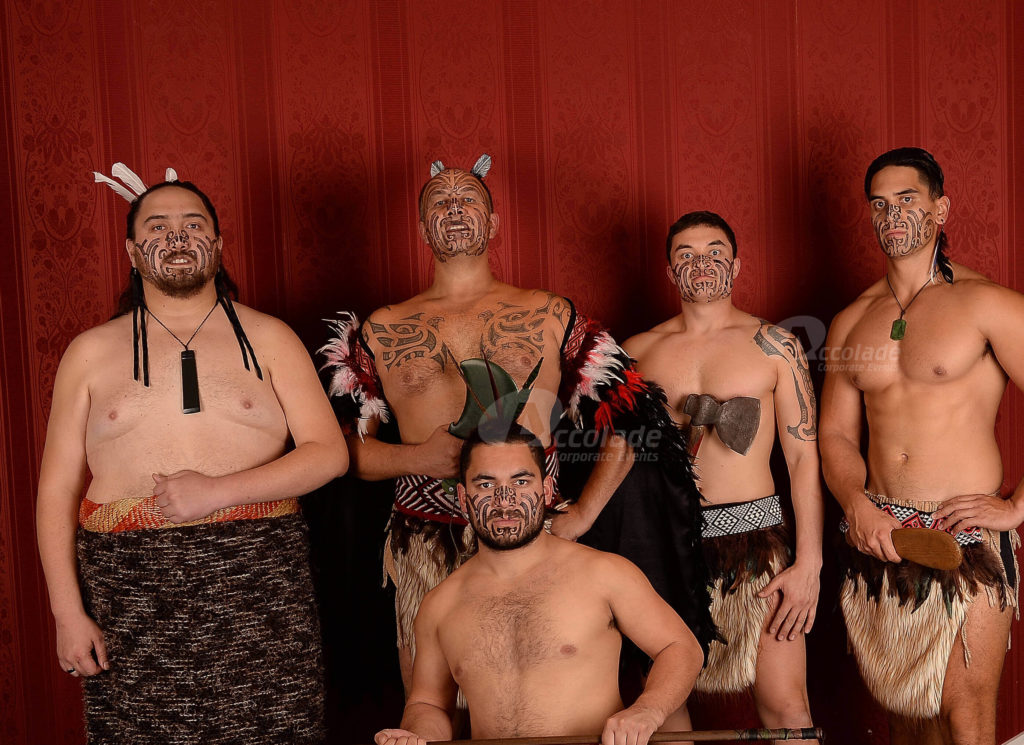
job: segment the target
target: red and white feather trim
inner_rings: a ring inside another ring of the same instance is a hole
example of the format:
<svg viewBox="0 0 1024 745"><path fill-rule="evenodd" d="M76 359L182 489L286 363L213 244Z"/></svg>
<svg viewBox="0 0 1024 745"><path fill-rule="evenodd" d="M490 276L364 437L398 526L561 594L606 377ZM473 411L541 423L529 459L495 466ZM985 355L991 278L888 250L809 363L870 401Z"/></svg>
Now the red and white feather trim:
<svg viewBox="0 0 1024 745"><path fill-rule="evenodd" d="M334 332L334 336L317 351L327 359L321 370L330 370L332 374L328 394L333 397L350 396L358 407L358 416L354 423L361 439L367 432L368 422L374 418L385 424L389 419L390 413L382 393L380 381L375 368L373 358L361 347L359 339L360 322L355 313L339 311L337 319L325 319Z"/></svg>

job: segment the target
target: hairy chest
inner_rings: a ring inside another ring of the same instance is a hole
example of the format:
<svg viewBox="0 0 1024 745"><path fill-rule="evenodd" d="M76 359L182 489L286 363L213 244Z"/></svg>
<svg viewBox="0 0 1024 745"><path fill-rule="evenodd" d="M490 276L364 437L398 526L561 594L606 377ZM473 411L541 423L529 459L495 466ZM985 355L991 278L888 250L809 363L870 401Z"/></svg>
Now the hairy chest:
<svg viewBox="0 0 1024 745"><path fill-rule="evenodd" d="M565 662L593 653L595 645L617 636L608 611L569 599L567 595L532 588L467 599L442 638L456 681L468 682L480 675L516 678L543 666Z"/></svg>

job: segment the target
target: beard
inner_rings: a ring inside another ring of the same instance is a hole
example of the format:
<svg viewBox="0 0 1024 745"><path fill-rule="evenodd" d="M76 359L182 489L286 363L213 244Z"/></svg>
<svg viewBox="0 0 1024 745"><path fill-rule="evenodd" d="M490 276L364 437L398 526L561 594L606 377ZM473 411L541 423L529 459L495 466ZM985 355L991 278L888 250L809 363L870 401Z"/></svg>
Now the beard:
<svg viewBox="0 0 1024 745"><path fill-rule="evenodd" d="M208 239L200 239L184 246L171 247L158 240L135 244L133 265L139 270L143 278L162 294L177 299L185 299L195 296L207 286L215 277L220 265L220 253L214 242ZM177 265L170 263L181 257L191 259L191 264Z"/></svg>
<svg viewBox="0 0 1024 745"><path fill-rule="evenodd" d="M213 280L217 269L213 262L208 262L200 267L196 267L194 271L188 272L171 271L154 274L151 279L153 286L163 294L176 299L186 299L194 296L203 290L209 282Z"/></svg>
<svg viewBox="0 0 1024 745"><path fill-rule="evenodd" d="M512 550L527 545L537 538L544 526L544 514L542 509L531 510L523 504L516 508L510 508L503 510L491 509L485 504L482 509L470 511L469 521L478 539L482 544L495 551ZM493 522L499 519L508 519L520 517L520 525L513 527L494 527ZM537 504L544 504L539 494Z"/></svg>

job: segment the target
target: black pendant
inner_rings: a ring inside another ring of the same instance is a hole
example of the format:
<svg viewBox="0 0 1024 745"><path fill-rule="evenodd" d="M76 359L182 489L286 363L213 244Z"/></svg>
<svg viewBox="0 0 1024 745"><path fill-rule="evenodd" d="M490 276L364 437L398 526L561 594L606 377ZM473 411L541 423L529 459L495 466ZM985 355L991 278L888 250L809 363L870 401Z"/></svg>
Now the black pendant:
<svg viewBox="0 0 1024 745"><path fill-rule="evenodd" d="M200 403L197 370L194 350L185 349L181 353L182 408L184 414L200 413Z"/></svg>
<svg viewBox="0 0 1024 745"><path fill-rule="evenodd" d="M900 317L899 319L894 320L891 329L890 338L893 340L901 340L904 338L907 322Z"/></svg>

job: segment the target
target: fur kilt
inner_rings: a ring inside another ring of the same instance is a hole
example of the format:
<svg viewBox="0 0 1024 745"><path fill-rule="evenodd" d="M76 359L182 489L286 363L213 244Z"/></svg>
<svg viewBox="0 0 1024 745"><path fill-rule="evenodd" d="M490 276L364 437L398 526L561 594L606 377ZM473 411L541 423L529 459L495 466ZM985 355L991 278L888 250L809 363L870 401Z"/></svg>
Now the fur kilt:
<svg viewBox="0 0 1024 745"><path fill-rule="evenodd" d="M396 587L395 600L397 635L397 647L410 649L415 655L414 621L424 596L476 552L476 538L470 526L423 519L394 510L392 514L384 554L385 583L389 578Z"/></svg>
<svg viewBox="0 0 1024 745"><path fill-rule="evenodd" d="M837 542L843 574L840 601L847 628L849 645L855 655L862 678L875 699L888 711L908 718L921 719L938 717L947 665L957 634L961 637L966 665L970 665L968 610L983 592L992 608L1017 607L1018 570L1014 553L1021 543L1016 531L1000 533L982 529L983 541L962 546L963 564L954 570L936 570L904 560L899 563L882 562L849 546L844 539ZM911 502L884 498L885 502L930 513L939 508L941 502Z"/></svg>
<svg viewBox="0 0 1024 745"><path fill-rule="evenodd" d="M83 679L89 745L256 745L321 743L323 736L324 693L319 626L310 573L307 528L300 513L279 517L168 528L102 533L78 530L78 553L80 580L87 611L104 632L111 670Z"/></svg>
<svg viewBox="0 0 1024 745"><path fill-rule="evenodd" d="M724 642L714 640L709 649L707 663L695 683L694 690L703 693L732 693L744 691L754 684L760 636L771 607L771 599L757 597L774 576L790 564L789 532L783 523L751 531L702 539L709 577L712 617Z"/></svg>

